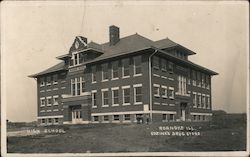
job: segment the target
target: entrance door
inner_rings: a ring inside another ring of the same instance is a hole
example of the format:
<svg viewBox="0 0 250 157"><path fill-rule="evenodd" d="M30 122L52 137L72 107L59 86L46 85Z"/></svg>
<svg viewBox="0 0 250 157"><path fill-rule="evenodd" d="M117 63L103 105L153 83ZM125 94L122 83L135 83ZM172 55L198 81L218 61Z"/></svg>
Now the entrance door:
<svg viewBox="0 0 250 157"><path fill-rule="evenodd" d="M74 109L76 110L72 110L72 123L74 124L81 123L82 119L81 110L79 109Z"/></svg>
<svg viewBox="0 0 250 157"><path fill-rule="evenodd" d="M186 113L187 103L181 103L180 110L181 118L180 116L181 121L185 121L186 119Z"/></svg>
<svg viewBox="0 0 250 157"><path fill-rule="evenodd" d="M181 120L184 121L185 121L185 115L186 117L185 113L185 109L182 109L181 112Z"/></svg>

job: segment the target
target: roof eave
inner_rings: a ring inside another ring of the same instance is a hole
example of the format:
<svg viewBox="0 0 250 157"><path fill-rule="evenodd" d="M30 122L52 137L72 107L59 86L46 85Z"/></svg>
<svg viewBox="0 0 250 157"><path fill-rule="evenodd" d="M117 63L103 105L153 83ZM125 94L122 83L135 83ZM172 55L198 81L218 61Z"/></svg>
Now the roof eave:
<svg viewBox="0 0 250 157"><path fill-rule="evenodd" d="M191 63L182 59L179 58L168 53L167 52L153 46L152 47L152 48L158 51L168 55L169 56L180 61L182 61L182 62L190 65L203 70L207 72L212 75L218 75L218 73L211 70L203 67L194 63Z"/></svg>
<svg viewBox="0 0 250 157"><path fill-rule="evenodd" d="M52 73L61 71L65 70L65 71L68 69L64 68L62 69L60 69L52 71L45 73L41 73L43 72L31 75L27 76L31 78L36 78L40 76L45 75Z"/></svg>

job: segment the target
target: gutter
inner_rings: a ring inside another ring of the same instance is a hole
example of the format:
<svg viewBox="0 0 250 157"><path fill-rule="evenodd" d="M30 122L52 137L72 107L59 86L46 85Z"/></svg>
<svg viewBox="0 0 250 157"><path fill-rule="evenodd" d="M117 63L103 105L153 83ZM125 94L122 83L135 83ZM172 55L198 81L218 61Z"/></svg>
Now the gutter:
<svg viewBox="0 0 250 157"><path fill-rule="evenodd" d="M152 107L152 71L151 64L152 66L151 61L152 56L156 54L158 51L159 50L155 50L154 53L152 53L149 57L149 92L150 92L149 96L150 110L150 120L152 123L152 112L153 114Z"/></svg>

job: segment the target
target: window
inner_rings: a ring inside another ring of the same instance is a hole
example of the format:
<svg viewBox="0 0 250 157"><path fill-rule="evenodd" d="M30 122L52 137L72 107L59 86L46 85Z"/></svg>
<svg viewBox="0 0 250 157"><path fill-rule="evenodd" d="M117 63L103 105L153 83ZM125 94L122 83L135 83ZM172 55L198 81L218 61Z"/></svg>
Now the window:
<svg viewBox="0 0 250 157"><path fill-rule="evenodd" d="M108 89L102 89L102 106L104 107L108 107L109 102L108 95Z"/></svg>
<svg viewBox="0 0 250 157"><path fill-rule="evenodd" d="M198 120L201 120L201 115L198 115Z"/></svg>
<svg viewBox="0 0 250 157"><path fill-rule="evenodd" d="M134 76L138 76L142 74L142 61L141 56L137 56L133 58L134 64Z"/></svg>
<svg viewBox="0 0 250 157"><path fill-rule="evenodd" d="M197 97L195 92L193 92L193 106L196 107L197 107Z"/></svg>
<svg viewBox="0 0 250 157"><path fill-rule="evenodd" d="M168 69L170 73L173 73L173 63L169 61L168 64Z"/></svg>
<svg viewBox="0 0 250 157"><path fill-rule="evenodd" d="M77 80L77 89L76 87L77 91L77 95L80 95L81 93L81 88L80 90L81 87L80 78L75 79Z"/></svg>
<svg viewBox="0 0 250 157"><path fill-rule="evenodd" d="M187 94L186 87L186 77L179 75L178 76L178 94L182 95L186 95Z"/></svg>
<svg viewBox="0 0 250 157"><path fill-rule="evenodd" d="M167 121L167 114L162 114L162 120L163 122Z"/></svg>
<svg viewBox="0 0 250 157"><path fill-rule="evenodd" d="M209 110L211 106L210 102L210 98L211 97L207 96L207 107Z"/></svg>
<svg viewBox="0 0 250 157"><path fill-rule="evenodd" d="M113 88L112 89L112 106L119 106L119 88L117 87Z"/></svg>
<svg viewBox="0 0 250 157"><path fill-rule="evenodd" d="M137 84L139 85L134 85L134 103L137 104L142 104L142 84Z"/></svg>
<svg viewBox="0 0 250 157"><path fill-rule="evenodd" d="M192 76L193 82L193 86L196 86L196 78L197 80L196 75L196 71L192 70Z"/></svg>
<svg viewBox="0 0 250 157"><path fill-rule="evenodd" d="M130 121L131 117L130 118L130 114L125 114L124 117L124 121Z"/></svg>
<svg viewBox="0 0 250 157"><path fill-rule="evenodd" d="M204 94L202 97L202 107L206 108L206 98Z"/></svg>
<svg viewBox="0 0 250 157"><path fill-rule="evenodd" d="M93 116L93 120L94 122L98 122L99 121L99 117L97 116Z"/></svg>
<svg viewBox="0 0 250 157"><path fill-rule="evenodd" d="M201 87L201 74L200 76L201 73L197 71L197 86L200 87Z"/></svg>
<svg viewBox="0 0 250 157"><path fill-rule="evenodd" d="M123 105L130 105L130 86L126 86L122 87L123 89Z"/></svg>
<svg viewBox="0 0 250 157"><path fill-rule="evenodd" d="M160 85L156 84L154 84L154 95L155 97L159 97L160 95Z"/></svg>
<svg viewBox="0 0 250 157"><path fill-rule="evenodd" d="M58 105L58 94L57 96L53 96L53 105Z"/></svg>
<svg viewBox="0 0 250 157"><path fill-rule="evenodd" d="M197 115L193 115L194 122L195 121L197 120Z"/></svg>
<svg viewBox="0 0 250 157"><path fill-rule="evenodd" d="M122 74L123 78L131 77L130 76L129 63L129 59L123 59L122 62Z"/></svg>
<svg viewBox="0 0 250 157"><path fill-rule="evenodd" d="M115 121L119 121L120 119L119 120L119 115L113 115L113 120Z"/></svg>
<svg viewBox="0 0 250 157"><path fill-rule="evenodd" d="M113 63L112 61L112 79L117 79L118 77L118 61L114 61Z"/></svg>
<svg viewBox="0 0 250 157"><path fill-rule="evenodd" d="M57 118L55 118L54 121L54 123L59 123L59 119Z"/></svg>
<svg viewBox="0 0 250 157"><path fill-rule="evenodd" d="M45 85L45 83L44 78L40 78L40 87L46 86Z"/></svg>
<svg viewBox="0 0 250 157"><path fill-rule="evenodd" d="M46 123L46 119L42 119L41 123L44 124Z"/></svg>
<svg viewBox="0 0 250 157"><path fill-rule="evenodd" d="M153 68L158 69L159 69L160 59L159 57L155 56L153 56Z"/></svg>
<svg viewBox="0 0 250 157"><path fill-rule="evenodd" d="M79 54L75 54L73 55L74 57L74 65L78 65L79 58Z"/></svg>
<svg viewBox="0 0 250 157"><path fill-rule="evenodd" d="M47 97L47 106L51 106L52 104L52 97Z"/></svg>
<svg viewBox="0 0 250 157"><path fill-rule="evenodd" d="M81 93L84 93L86 91L85 88L85 81L83 77L79 78L81 79Z"/></svg>
<svg viewBox="0 0 250 157"><path fill-rule="evenodd" d="M169 97L170 99L174 99L174 88L173 87L169 87Z"/></svg>
<svg viewBox="0 0 250 157"><path fill-rule="evenodd" d="M201 75L201 84L202 88L205 88L205 77L203 73Z"/></svg>
<svg viewBox="0 0 250 157"><path fill-rule="evenodd" d="M167 98L167 92L168 94L167 90L168 92L167 86L162 86L161 91L162 89L162 96L163 98Z"/></svg>
<svg viewBox="0 0 250 157"><path fill-rule="evenodd" d="M83 94L85 91L85 81L83 77L77 77L79 78L75 78L71 79L71 93L73 96L77 96Z"/></svg>
<svg viewBox="0 0 250 157"><path fill-rule="evenodd" d="M85 55L82 51L80 54L79 52L79 64L83 63L86 59L87 56L85 52Z"/></svg>
<svg viewBox="0 0 250 157"><path fill-rule="evenodd" d="M174 121L174 114L170 114L169 117L170 115L169 119L170 121Z"/></svg>
<svg viewBox="0 0 250 157"><path fill-rule="evenodd" d="M92 83L95 83L96 81L96 66L93 66L92 69Z"/></svg>
<svg viewBox="0 0 250 157"><path fill-rule="evenodd" d="M206 86L207 84L206 88L209 89L210 89L210 76L208 75L206 75Z"/></svg>
<svg viewBox="0 0 250 157"><path fill-rule="evenodd" d="M97 91L95 90L96 91L92 91L91 96L92 94L92 107L95 108L97 107Z"/></svg>
<svg viewBox="0 0 250 157"><path fill-rule="evenodd" d="M198 103L197 107L201 107L201 94L198 94Z"/></svg>
<svg viewBox="0 0 250 157"><path fill-rule="evenodd" d="M161 59L161 65L162 71L167 71L167 63L166 59Z"/></svg>
<svg viewBox="0 0 250 157"><path fill-rule="evenodd" d="M75 96L76 94L75 81L75 79L71 79L71 87L72 95Z"/></svg>
<svg viewBox="0 0 250 157"><path fill-rule="evenodd" d="M52 118L48 118L48 123L51 124L52 122Z"/></svg>
<svg viewBox="0 0 250 157"><path fill-rule="evenodd" d="M51 84L51 77L49 77L51 76L47 77L47 83L46 83L49 87Z"/></svg>
<svg viewBox="0 0 250 157"><path fill-rule="evenodd" d="M103 121L109 121L109 116L108 115L104 115L103 117Z"/></svg>
<svg viewBox="0 0 250 157"><path fill-rule="evenodd" d="M107 64L102 64L102 81L107 81L108 79L108 64L106 63Z"/></svg>
<svg viewBox="0 0 250 157"><path fill-rule="evenodd" d="M206 120L205 115L202 116L202 117L203 122L204 121Z"/></svg>
<svg viewBox="0 0 250 157"><path fill-rule="evenodd" d="M45 98L43 97L44 98L40 98L40 104L41 108L43 106L45 106Z"/></svg>
<svg viewBox="0 0 250 157"><path fill-rule="evenodd" d="M54 75L53 76L53 84L58 84L58 79L57 81L58 77L57 79L57 74L56 74Z"/></svg>

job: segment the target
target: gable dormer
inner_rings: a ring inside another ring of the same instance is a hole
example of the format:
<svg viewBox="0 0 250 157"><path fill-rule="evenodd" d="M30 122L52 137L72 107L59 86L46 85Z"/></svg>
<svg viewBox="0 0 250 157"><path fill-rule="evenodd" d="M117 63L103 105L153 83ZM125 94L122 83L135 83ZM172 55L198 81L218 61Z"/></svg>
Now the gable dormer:
<svg viewBox="0 0 250 157"><path fill-rule="evenodd" d="M87 39L87 38L80 36L76 36L76 37L73 43L70 48L69 53L72 54L70 53L74 52L86 49L88 48Z"/></svg>

